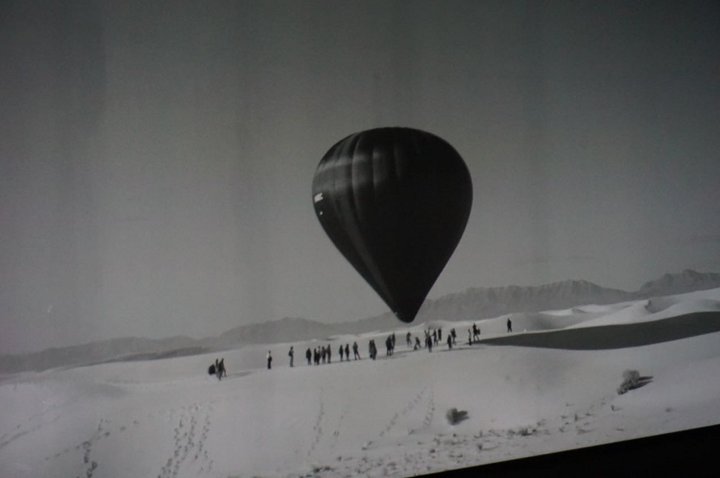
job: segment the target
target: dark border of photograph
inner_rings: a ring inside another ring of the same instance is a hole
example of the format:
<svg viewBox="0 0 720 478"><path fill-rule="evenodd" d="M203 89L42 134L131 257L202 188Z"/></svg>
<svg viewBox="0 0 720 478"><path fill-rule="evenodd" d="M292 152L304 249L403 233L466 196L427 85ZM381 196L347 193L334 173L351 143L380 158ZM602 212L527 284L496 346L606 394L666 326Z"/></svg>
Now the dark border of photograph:
<svg viewBox="0 0 720 478"><path fill-rule="evenodd" d="M594 477L623 477L662 476L670 474L681 476L704 477L717 476L717 452L720 439L720 425L705 427L594 446L479 466L424 475L426 477L446 477L455 478L475 476L490 477L567 477L571 476Z"/></svg>

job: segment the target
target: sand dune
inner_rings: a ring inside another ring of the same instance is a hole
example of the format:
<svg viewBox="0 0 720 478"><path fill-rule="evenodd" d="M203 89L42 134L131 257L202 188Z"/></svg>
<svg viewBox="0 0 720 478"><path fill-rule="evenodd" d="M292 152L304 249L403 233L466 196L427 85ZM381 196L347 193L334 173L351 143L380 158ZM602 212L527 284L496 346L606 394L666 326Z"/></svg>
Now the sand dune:
<svg viewBox="0 0 720 478"><path fill-rule="evenodd" d="M513 316L516 326L528 328L529 332L505 333L505 316L481 322L483 341L471 346L459 342L457 348L412 351L405 346L404 332L422 333L422 327L397 327L398 352L385 358L382 340L390 330L360 336L348 335L284 344L245 347L224 353L230 376L221 382L205 373L215 354L106 364L14 376L0 384L0 477L89 477L146 476L166 478L194 477L309 476L411 476L720 423L720 319L714 308L720 289L695 296L674 296L651 311L642 302ZM307 366L302 355L306 346L359 342L363 360L340 363L336 353L332 364ZM641 387L621 395L616 392L627 368L653 379ZM367 360L367 340L377 338L381 354L377 361ZM462 332L473 322L437 322L433 325ZM445 417L452 408L465 417L454 425ZM288 366L287 351L292 344L297 352L294 368ZM265 368L265 353L270 349L275 358L272 371ZM562 330L543 330L555 318L563 324Z"/></svg>
<svg viewBox="0 0 720 478"><path fill-rule="evenodd" d="M480 343L492 345L514 345L521 346L581 350L597 350L644 346L663 342L676 340L720 331L720 312L699 312L665 319L618 325L590 326L579 328L572 328L541 333L530 333L510 335L506 337L498 337L484 340Z"/></svg>

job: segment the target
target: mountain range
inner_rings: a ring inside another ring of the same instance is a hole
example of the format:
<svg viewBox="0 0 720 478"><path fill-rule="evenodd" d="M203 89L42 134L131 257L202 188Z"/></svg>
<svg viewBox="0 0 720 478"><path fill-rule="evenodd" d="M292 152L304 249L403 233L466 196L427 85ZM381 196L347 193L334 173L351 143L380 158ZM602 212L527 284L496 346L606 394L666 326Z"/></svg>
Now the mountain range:
<svg viewBox="0 0 720 478"><path fill-rule="evenodd" d="M11 355L0 355L0 375L30 370L37 371L66 366L74 366L121 360L140 360L196 354L233 348L250 344L290 342L328 337L340 334L352 334L388 329L400 324L389 311L388 313L351 322L329 324L303 318L286 318L279 320L240 326L229 330L219 336L197 339L184 336L156 339L130 337L100 341L74 346L47 349L39 352ZM415 325L435 320L479 320L508 314L568 308L588 304L601 305L689 292L720 287L720 274L686 270L680 273L664 275L656 280L645 283L639 290L632 292L603 287L584 280L569 280L537 286L514 286L483 288L471 288L461 292L426 301L416 317Z"/></svg>

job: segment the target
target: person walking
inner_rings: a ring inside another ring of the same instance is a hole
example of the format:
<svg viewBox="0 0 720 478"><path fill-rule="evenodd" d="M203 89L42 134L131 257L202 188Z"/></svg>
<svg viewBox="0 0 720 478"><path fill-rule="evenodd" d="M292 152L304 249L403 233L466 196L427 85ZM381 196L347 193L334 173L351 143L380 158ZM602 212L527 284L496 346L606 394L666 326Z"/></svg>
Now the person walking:
<svg viewBox="0 0 720 478"><path fill-rule="evenodd" d="M510 318L511 317L508 317L507 322L507 332L510 333L512 332L512 322Z"/></svg>

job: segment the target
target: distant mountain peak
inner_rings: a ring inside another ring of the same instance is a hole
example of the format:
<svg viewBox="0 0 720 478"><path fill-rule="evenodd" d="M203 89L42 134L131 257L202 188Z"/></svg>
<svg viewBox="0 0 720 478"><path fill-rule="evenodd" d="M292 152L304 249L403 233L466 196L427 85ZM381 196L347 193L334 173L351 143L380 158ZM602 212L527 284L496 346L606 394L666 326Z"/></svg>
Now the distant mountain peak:
<svg viewBox="0 0 720 478"><path fill-rule="evenodd" d="M674 294L718 287L720 287L720 274L714 273L703 273L690 269L686 269L681 272L672 274L668 273L656 280L645 283L641 288L639 293L644 294L649 294L662 295L670 293Z"/></svg>

